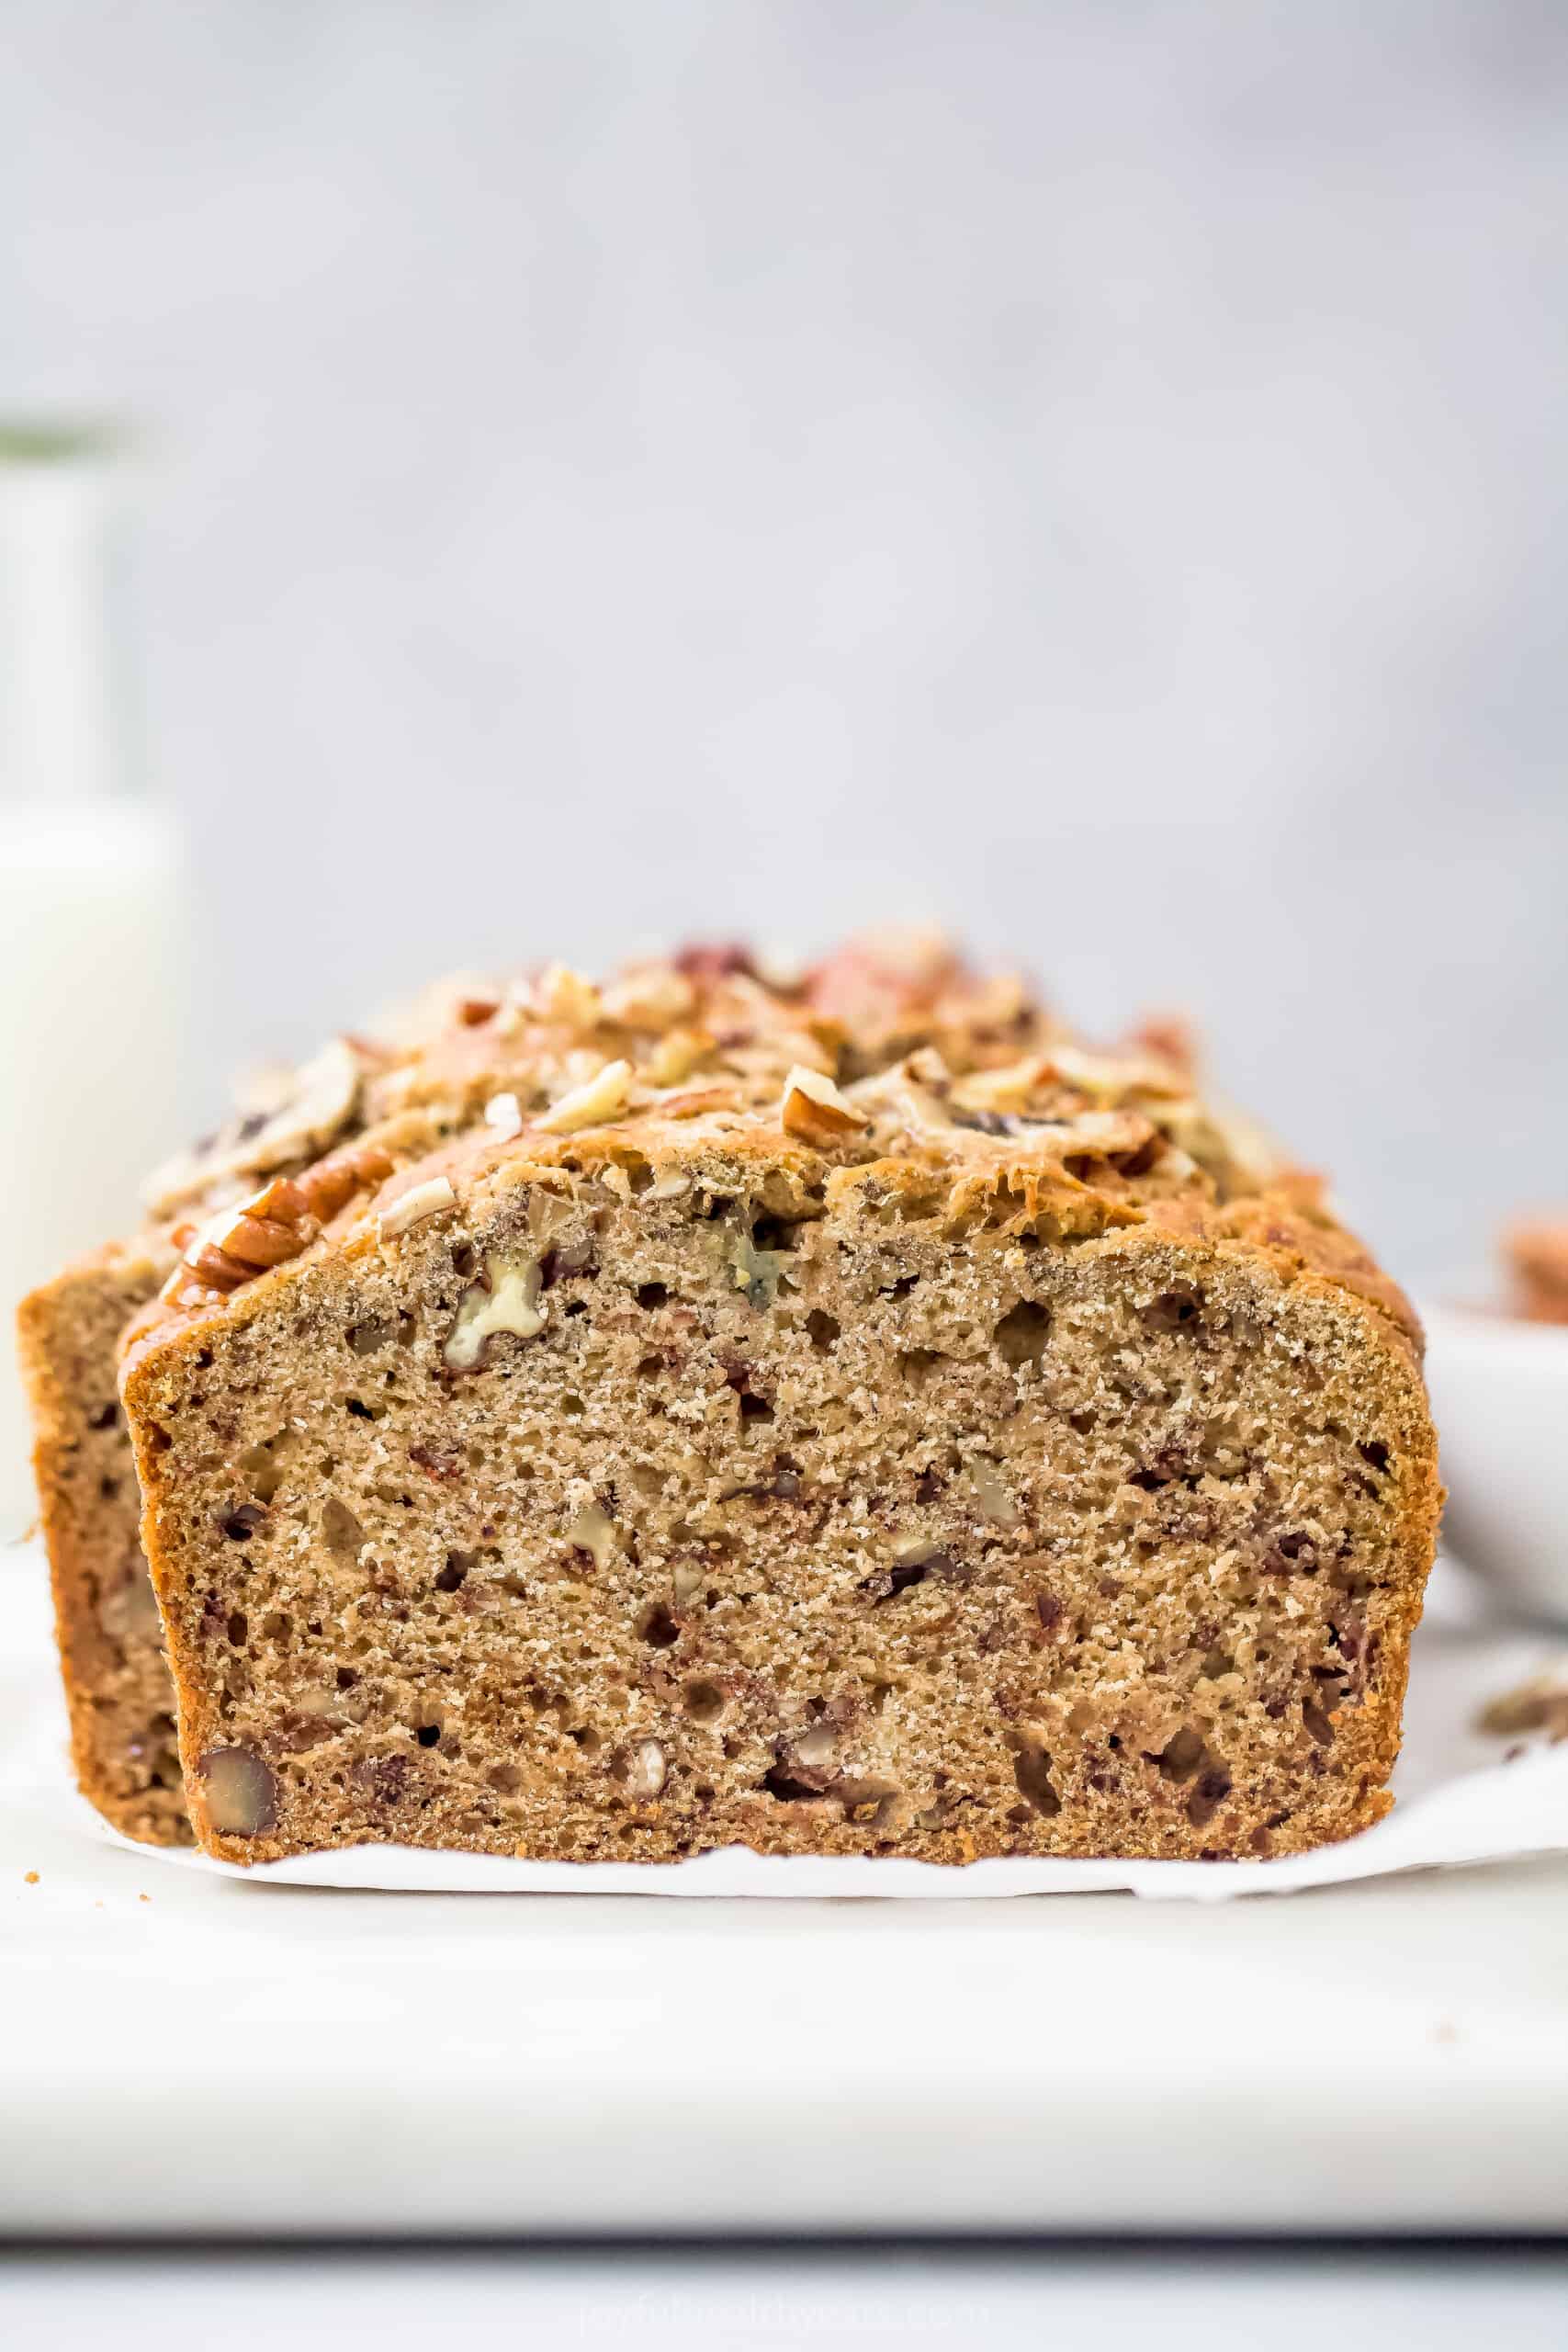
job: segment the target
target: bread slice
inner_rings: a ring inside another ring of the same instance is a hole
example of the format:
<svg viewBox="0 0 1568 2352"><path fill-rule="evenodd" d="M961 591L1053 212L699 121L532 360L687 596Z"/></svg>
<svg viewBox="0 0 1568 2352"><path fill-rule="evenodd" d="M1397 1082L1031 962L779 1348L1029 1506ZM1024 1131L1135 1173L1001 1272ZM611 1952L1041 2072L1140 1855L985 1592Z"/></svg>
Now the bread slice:
<svg viewBox="0 0 1568 2352"><path fill-rule="evenodd" d="M117 1403L118 1351L128 1325L172 1275L183 1293L202 1284L183 1253L202 1259L208 1229L266 1182L300 1182L326 1159L330 1192L348 1169L351 1188L483 1123L486 1104L515 1081L527 1089L545 1055L572 1051L587 996L577 976L554 967L513 982L462 975L439 982L363 1035L335 1038L302 1068L252 1085L230 1122L154 1173L147 1187L148 1225L67 1269L21 1303L19 1352L33 1419L40 1523L49 1556L75 1769L83 1792L121 1833L158 1845L190 1841L164 1634L141 1545L141 1502L128 1434ZM1021 988L973 983L942 943L853 944L816 976L820 1001L852 1003L863 1033L886 1051L940 1035L960 1068L1002 1057L1043 1033L1043 1014ZM733 1030L753 1018L754 978L740 951L702 948L652 975L633 969L593 1005L595 1037L655 1050L662 1072L701 1071L715 1048L714 1029Z"/></svg>
<svg viewBox="0 0 1568 2352"><path fill-rule="evenodd" d="M148 1188L154 1216L143 1229L76 1262L23 1299L17 1316L19 1360L32 1419L39 1523L49 1557L60 1656L76 1775L84 1793L121 1833L152 1844L188 1844L191 1837L178 1761L173 1690L164 1654L163 1630L141 1545L141 1505L130 1446L118 1402L118 1352L127 1327L180 1264L182 1250L222 1204L244 1197L261 1172L304 1171L326 1147L364 1130L366 1081L374 1070L386 1080L399 1063L393 1048L339 1041L274 1091L268 1110L252 1110L155 1175ZM405 1151L424 1149L462 1120L457 1110L443 1120L427 1112L380 1123Z"/></svg>
<svg viewBox="0 0 1568 2352"><path fill-rule="evenodd" d="M174 1691L164 1657L162 1627L140 1540L141 1502L130 1444L118 1400L118 1349L128 1322L153 1298L176 1253L151 1242L108 1248L43 1285L23 1301L17 1317L20 1360L33 1420L40 1528L51 1564L57 1633L76 1775L83 1791L122 1833L157 1845L190 1840L176 1743Z"/></svg>
<svg viewBox="0 0 1568 2352"><path fill-rule="evenodd" d="M169 1637L196 1833L209 1851L241 1861L372 1840L544 1857L666 1859L738 1842L766 1852L897 1854L951 1863L995 1854L1269 1855L1348 1835L1387 1809L1409 1645L1432 1553L1439 1488L1415 1322L1399 1294L1296 1180L1204 1112L1168 1057L1098 1056L1028 1031L1006 1062L911 1041L852 968L830 987L748 990L696 1072L669 1079L668 1025L633 1036L584 982L572 1027L540 1030L531 1074L495 1118L330 1209L320 1230L286 1193L254 1201L206 1263L188 1263L128 1349L122 1391L145 1496L144 1540Z"/></svg>

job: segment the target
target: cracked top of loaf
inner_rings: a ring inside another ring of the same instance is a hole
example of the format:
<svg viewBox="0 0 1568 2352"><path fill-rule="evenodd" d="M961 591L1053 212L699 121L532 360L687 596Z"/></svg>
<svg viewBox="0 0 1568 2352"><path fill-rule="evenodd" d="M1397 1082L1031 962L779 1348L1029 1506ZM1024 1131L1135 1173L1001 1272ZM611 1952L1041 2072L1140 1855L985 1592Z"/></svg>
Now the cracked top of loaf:
<svg viewBox="0 0 1568 2352"><path fill-rule="evenodd" d="M1142 1220L1260 1248L1360 1293L1415 1340L1419 1329L1400 1293L1322 1205L1317 1187L1251 1127L1201 1099L1187 1040L1168 1023L1112 1048L1086 1047L1012 974L977 974L941 938L920 933L858 937L798 975L763 970L744 948L702 946L631 965L601 984L557 964L500 982L468 976L435 988L378 1036L341 1036L273 1096L158 1173L152 1189L152 1246L172 1263L161 1294L128 1336L138 1355L305 1258L376 1243L458 1205L476 1186L530 1164L588 1170L625 1197L700 1182L773 1188L782 1211L851 1180L891 1214L941 1216L958 1232L982 1220L1070 1240Z"/></svg>

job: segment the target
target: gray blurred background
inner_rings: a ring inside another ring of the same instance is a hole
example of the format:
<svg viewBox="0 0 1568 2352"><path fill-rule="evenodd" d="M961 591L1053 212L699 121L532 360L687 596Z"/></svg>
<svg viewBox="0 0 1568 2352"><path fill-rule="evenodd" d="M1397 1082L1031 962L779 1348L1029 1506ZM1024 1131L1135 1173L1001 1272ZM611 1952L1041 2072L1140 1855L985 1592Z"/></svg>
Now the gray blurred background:
<svg viewBox="0 0 1568 2352"><path fill-rule="evenodd" d="M236 1057L296 1047L441 966L558 952L590 963L644 941L715 928L809 947L867 916L944 918L982 948L1028 959L1090 1030L1156 1001L1199 1014L1224 1082L1339 1176L1346 1204L1407 1273L1466 1261L1509 1203L1568 1193L1563 382L1568 346L1568 10L1551 0L0 0L0 391L11 408L110 408L141 419L157 444L141 576L152 769L189 825L199 884L193 1107L210 1107Z"/></svg>

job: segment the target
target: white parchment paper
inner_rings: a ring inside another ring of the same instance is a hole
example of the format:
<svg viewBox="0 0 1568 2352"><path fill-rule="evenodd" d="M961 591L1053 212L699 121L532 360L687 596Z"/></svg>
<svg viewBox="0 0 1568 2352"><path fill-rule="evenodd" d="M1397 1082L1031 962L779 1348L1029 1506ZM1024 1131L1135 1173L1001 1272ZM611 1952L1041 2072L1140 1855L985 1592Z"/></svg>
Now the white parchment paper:
<svg viewBox="0 0 1568 2352"><path fill-rule="evenodd" d="M1568 1742L1506 1741L1478 1734L1474 1718L1484 1704L1563 1657L1567 1644L1488 1616L1483 1596L1456 1571L1439 1562L1413 1653L1404 1747L1395 1777L1396 1808L1385 1820L1354 1838L1300 1856L1271 1860L1219 1862L992 1860L957 1868L890 1859L777 1857L732 1849L673 1863L566 1863L371 1846L244 1868L186 1851L133 1850L173 1868L222 1874L258 1887L278 1884L408 1892L625 1894L709 1897L966 1898L1114 1890L1156 1898L1215 1901L1246 1894L1285 1894L1410 1870L1453 1866L1568 1850Z"/></svg>

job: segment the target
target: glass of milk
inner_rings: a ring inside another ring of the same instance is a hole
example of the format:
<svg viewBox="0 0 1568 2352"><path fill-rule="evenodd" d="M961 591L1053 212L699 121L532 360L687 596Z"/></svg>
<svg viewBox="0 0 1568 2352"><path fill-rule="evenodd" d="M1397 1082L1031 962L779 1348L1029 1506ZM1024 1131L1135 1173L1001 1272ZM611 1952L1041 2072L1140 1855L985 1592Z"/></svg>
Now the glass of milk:
<svg viewBox="0 0 1568 2352"><path fill-rule="evenodd" d="M21 1529L33 1513L28 1443L10 1324L20 1295L75 1256L136 1227L138 1179L166 1153L177 1132L185 940L185 863L175 823L145 786L130 682L134 661L120 606L131 469L111 435L75 428L8 426L0 419L0 1536Z"/></svg>

